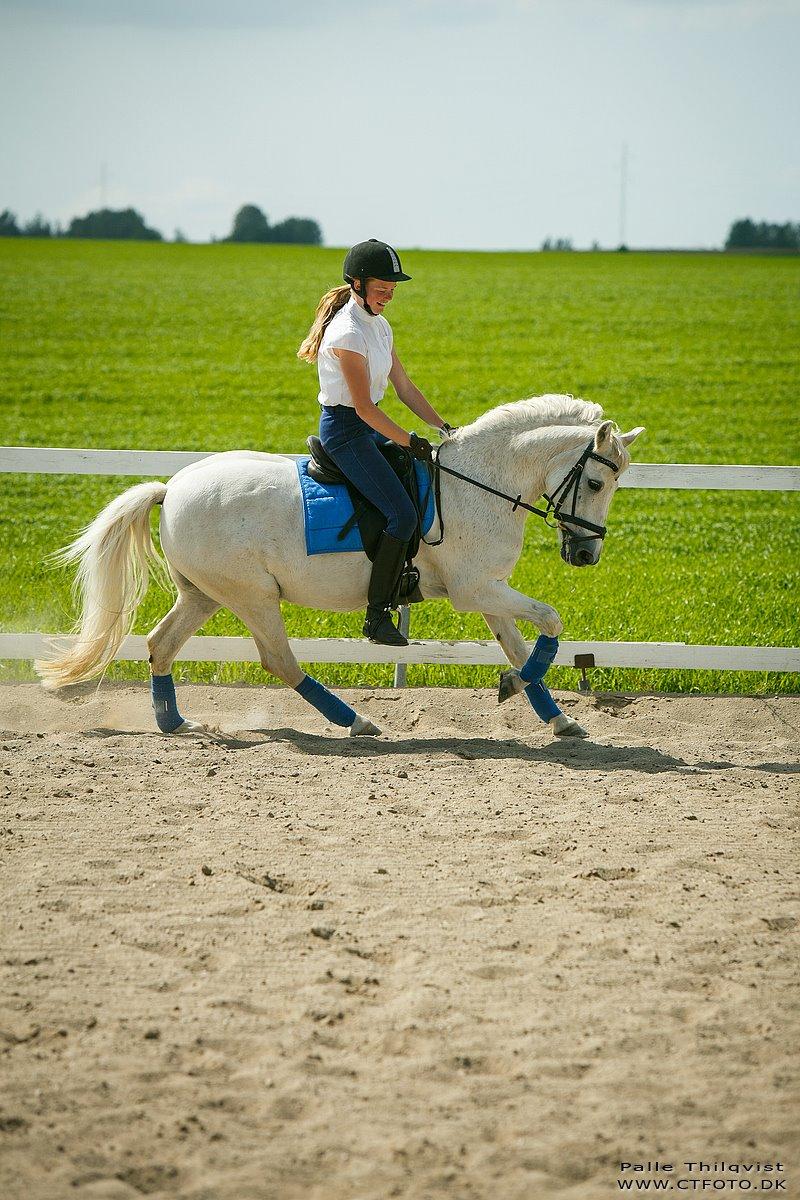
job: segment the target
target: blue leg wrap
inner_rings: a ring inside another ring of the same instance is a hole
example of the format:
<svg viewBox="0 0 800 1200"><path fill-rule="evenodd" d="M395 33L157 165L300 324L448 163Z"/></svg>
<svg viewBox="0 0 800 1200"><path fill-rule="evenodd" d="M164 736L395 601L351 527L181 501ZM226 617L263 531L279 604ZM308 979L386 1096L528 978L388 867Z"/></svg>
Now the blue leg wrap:
<svg viewBox="0 0 800 1200"><path fill-rule="evenodd" d="M561 714L562 710L557 705L547 687L542 683L537 681L528 685L525 689L525 693L536 714L545 722Z"/></svg>
<svg viewBox="0 0 800 1200"><path fill-rule="evenodd" d="M525 689L525 693L536 714L545 722L561 714L561 710L556 703L548 689L542 682L543 678L554 659L559 645L558 639L540 634L528 659L519 672L520 676L528 685Z"/></svg>
<svg viewBox="0 0 800 1200"><path fill-rule="evenodd" d="M559 643L558 638L550 637L544 634L540 634L528 659L519 672L521 678L527 683L532 683L541 681L554 659L557 652Z"/></svg>
<svg viewBox="0 0 800 1200"><path fill-rule="evenodd" d="M157 723L160 730L165 733L172 733L183 723L183 719L178 711L174 683L172 674L159 676L151 675L151 695Z"/></svg>
<svg viewBox="0 0 800 1200"><path fill-rule="evenodd" d="M356 712L318 681L307 675L294 690L331 722L337 725L349 728L356 719Z"/></svg>

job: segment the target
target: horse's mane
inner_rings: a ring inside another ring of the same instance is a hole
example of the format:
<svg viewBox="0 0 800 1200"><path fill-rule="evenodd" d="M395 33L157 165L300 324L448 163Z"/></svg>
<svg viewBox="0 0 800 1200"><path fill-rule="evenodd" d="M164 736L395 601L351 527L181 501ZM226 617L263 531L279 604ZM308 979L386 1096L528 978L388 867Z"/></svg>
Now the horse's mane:
<svg viewBox="0 0 800 1200"><path fill-rule="evenodd" d="M548 426L597 426L603 421L603 409L599 404L584 401L569 395L548 394L499 405L483 413L465 429L488 433L501 431L511 434Z"/></svg>

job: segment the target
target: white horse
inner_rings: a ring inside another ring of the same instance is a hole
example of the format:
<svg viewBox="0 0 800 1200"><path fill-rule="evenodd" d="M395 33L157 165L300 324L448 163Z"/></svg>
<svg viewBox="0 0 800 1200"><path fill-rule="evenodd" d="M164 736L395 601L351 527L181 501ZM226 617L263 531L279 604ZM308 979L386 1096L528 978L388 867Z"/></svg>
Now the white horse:
<svg viewBox="0 0 800 1200"><path fill-rule="evenodd" d="M164 732L196 732L203 728L179 716L170 670L183 644L223 605L251 630L263 667L295 689L327 717L358 735L380 731L303 671L292 653L281 615L280 600L319 609L350 611L365 607L371 563L361 552L306 555L302 503L295 462L276 454L234 451L212 455L179 471L170 481L137 483L112 501L60 556L64 562L78 561L75 590L83 605L75 642L58 657L35 664L46 687L55 689L85 680L105 670L132 627L137 607L147 587L149 566L164 567L151 539L149 513L161 504L160 540L178 596L172 608L148 635L156 714ZM569 511L557 511L562 558L573 565L593 565L600 557L606 516L621 474L631 462L627 448L642 430L621 434L598 406L569 396L547 395L498 406L452 434L439 449L441 465L530 504L557 492L566 477L572 479ZM421 545L416 560L424 599L448 598L457 611L480 611L514 668L522 668L530 652L515 622L523 619L554 639L562 631L562 619L551 606L511 588L506 582L521 553L526 510L444 472L441 477L441 510L446 534L440 545ZM561 712L549 721L554 735L582 736L587 732ZM514 672L507 695L526 686ZM435 543L440 527L438 516L427 539ZM586 527L602 533L585 536Z"/></svg>

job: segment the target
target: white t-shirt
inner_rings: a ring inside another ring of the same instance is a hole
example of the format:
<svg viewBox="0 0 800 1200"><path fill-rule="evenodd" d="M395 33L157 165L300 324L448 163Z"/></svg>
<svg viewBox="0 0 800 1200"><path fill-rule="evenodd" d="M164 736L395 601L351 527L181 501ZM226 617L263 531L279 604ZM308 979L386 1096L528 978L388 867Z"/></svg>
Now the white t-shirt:
<svg viewBox="0 0 800 1200"><path fill-rule="evenodd" d="M341 405L354 407L354 402L342 372L340 360L332 351L339 348L354 351L366 357L370 384L370 397L376 405L380 403L385 393L391 368L393 337L391 327L382 315L369 315L351 296L347 303L338 311L327 326L318 352L317 361L320 386L319 403L325 406Z"/></svg>

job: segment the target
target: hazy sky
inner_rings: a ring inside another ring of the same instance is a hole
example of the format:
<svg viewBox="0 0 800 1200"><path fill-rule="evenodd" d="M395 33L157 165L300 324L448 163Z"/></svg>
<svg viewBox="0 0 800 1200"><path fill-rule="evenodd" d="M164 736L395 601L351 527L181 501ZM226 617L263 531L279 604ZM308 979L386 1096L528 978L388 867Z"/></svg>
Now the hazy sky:
<svg viewBox="0 0 800 1200"><path fill-rule="evenodd" d="M800 0L344 0L0 0L0 203L26 220L38 210L62 223L101 204L136 207L168 237L178 225L194 241L227 234L234 211L244 202L258 203L274 222L292 214L317 218L328 245L346 245L374 235L402 247L537 248L545 237L571 237L576 247L619 242L621 146L628 144L626 241L633 246L720 246L732 219L800 220Z"/></svg>

